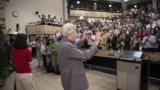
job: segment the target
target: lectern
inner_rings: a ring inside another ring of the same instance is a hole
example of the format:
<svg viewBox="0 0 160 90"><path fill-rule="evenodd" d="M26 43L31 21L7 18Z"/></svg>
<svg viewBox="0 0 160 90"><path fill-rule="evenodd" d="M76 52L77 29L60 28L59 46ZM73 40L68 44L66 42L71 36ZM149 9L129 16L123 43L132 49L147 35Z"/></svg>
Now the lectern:
<svg viewBox="0 0 160 90"><path fill-rule="evenodd" d="M148 75L147 70L148 72L147 64L142 60L141 55L142 57L142 52L138 51L126 51L120 58L117 62L117 90L147 90L148 86L147 88Z"/></svg>

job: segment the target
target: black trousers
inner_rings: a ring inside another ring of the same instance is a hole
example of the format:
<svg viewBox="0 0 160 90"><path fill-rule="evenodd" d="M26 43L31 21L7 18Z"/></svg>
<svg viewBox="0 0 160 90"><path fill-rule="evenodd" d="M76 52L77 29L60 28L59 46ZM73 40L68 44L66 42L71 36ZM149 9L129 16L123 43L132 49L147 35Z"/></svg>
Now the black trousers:
<svg viewBox="0 0 160 90"><path fill-rule="evenodd" d="M47 62L46 55L43 55L42 53L43 65L44 63L44 67L47 71Z"/></svg>
<svg viewBox="0 0 160 90"><path fill-rule="evenodd" d="M16 90L16 78L14 81L14 90Z"/></svg>
<svg viewBox="0 0 160 90"><path fill-rule="evenodd" d="M36 47L32 47L32 57L36 57Z"/></svg>

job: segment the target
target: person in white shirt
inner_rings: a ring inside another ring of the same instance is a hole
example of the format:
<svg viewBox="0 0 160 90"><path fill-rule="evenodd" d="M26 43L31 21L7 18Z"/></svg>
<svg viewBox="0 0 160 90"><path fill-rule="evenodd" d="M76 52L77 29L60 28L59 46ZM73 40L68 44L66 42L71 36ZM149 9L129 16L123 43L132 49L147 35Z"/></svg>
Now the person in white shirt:
<svg viewBox="0 0 160 90"><path fill-rule="evenodd" d="M150 19L149 24L146 25L146 28L151 29L151 33L153 33L153 29L154 29L156 25L157 24L153 23L153 19Z"/></svg>
<svg viewBox="0 0 160 90"><path fill-rule="evenodd" d="M159 15L155 15L157 16L155 17L153 23L160 27L160 16Z"/></svg>
<svg viewBox="0 0 160 90"><path fill-rule="evenodd" d="M106 24L106 19L104 18L100 21L102 22L102 26L105 26Z"/></svg>
<svg viewBox="0 0 160 90"><path fill-rule="evenodd" d="M146 32L146 36L143 38L142 43L144 52L145 51L155 51L155 50L156 46L155 48L156 44L156 38L153 34L152 36L151 33L150 29L147 29Z"/></svg>
<svg viewBox="0 0 160 90"><path fill-rule="evenodd" d="M120 30L118 29L118 25L116 24L115 26L114 33L117 37L120 33Z"/></svg>
<svg viewBox="0 0 160 90"><path fill-rule="evenodd" d="M56 36L56 37L58 41L61 37L61 34L57 29Z"/></svg>
<svg viewBox="0 0 160 90"><path fill-rule="evenodd" d="M38 36L36 39L36 54L38 62L38 64L37 68L38 68L42 67L42 63L41 50L41 45L42 43L41 36Z"/></svg>
<svg viewBox="0 0 160 90"><path fill-rule="evenodd" d="M57 17L55 15L52 19L53 25L58 25Z"/></svg>
<svg viewBox="0 0 160 90"><path fill-rule="evenodd" d="M63 19L61 17L58 22L60 24L58 25L63 25L64 23Z"/></svg>
<svg viewBox="0 0 160 90"><path fill-rule="evenodd" d="M77 38L75 40L75 44L77 44L80 40L82 36L82 32L81 34L80 30L77 30Z"/></svg>
<svg viewBox="0 0 160 90"><path fill-rule="evenodd" d="M89 30L87 39L88 45L89 47L94 44L95 36L95 34L94 36L92 31L90 31Z"/></svg>
<svg viewBox="0 0 160 90"><path fill-rule="evenodd" d="M44 37L42 40L42 42L40 50L42 54L43 64L46 70L47 70L47 62L46 58L47 54L46 41Z"/></svg>

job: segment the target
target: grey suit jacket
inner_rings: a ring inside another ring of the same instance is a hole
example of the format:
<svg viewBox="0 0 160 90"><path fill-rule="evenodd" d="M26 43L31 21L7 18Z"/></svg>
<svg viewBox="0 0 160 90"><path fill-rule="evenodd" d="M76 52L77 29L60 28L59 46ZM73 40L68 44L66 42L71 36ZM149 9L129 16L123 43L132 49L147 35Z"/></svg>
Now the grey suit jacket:
<svg viewBox="0 0 160 90"><path fill-rule="evenodd" d="M91 46L90 49L83 51L79 49L82 45L83 47L83 43L81 42L78 43L77 46L75 45L65 37L63 37L63 38L60 42L58 48L58 60L60 68L61 75L61 79L64 90L84 90L88 89L89 86L88 83L86 76L84 67L83 62L85 60L89 60L98 50L97 46L95 45Z"/></svg>

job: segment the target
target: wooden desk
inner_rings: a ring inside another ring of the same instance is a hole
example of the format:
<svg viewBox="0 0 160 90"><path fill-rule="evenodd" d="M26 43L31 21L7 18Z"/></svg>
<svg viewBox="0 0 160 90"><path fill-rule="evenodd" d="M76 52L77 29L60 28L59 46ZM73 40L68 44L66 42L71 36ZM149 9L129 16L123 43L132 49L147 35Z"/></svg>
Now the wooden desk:
<svg viewBox="0 0 160 90"><path fill-rule="evenodd" d="M111 69L112 71L112 68L115 72L117 69L117 60L120 58L108 57L104 57L105 54L109 54L111 52L109 51L105 51L99 50L91 60L86 61L86 64L93 65L105 68ZM149 60L150 65L149 69L150 75L150 77L159 78L160 78L160 69L159 71L160 65L160 53L158 52L144 52L144 54L149 56L150 58L150 62ZM113 53L115 53L118 51L113 51ZM123 54L123 52L120 53Z"/></svg>
<svg viewBox="0 0 160 90"><path fill-rule="evenodd" d="M151 60L151 61L160 62L160 52L144 52L144 54L149 56ZM111 52L109 50L103 51L105 50L99 50L94 56L98 57L102 57L106 54L109 54ZM115 54L118 52L116 50L112 52ZM123 52L119 53L121 54L125 53Z"/></svg>

